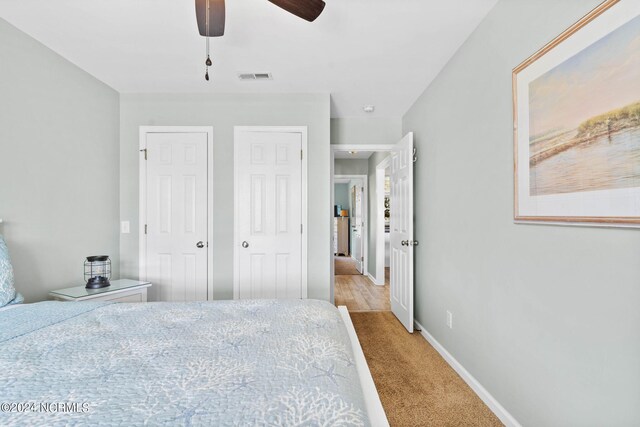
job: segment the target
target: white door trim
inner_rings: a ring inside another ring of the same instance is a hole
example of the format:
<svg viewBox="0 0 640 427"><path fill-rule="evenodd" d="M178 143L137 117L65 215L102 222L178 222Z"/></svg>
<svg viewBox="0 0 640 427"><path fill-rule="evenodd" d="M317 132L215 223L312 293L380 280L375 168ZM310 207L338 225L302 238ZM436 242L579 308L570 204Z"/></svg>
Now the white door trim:
<svg viewBox="0 0 640 427"><path fill-rule="evenodd" d="M307 126L234 126L234 218L236 218L239 210L239 198L237 197L236 190L238 188L237 151L235 147L238 142L238 134L243 131L266 132L295 133L301 134L302 153L301 178L302 182L301 189L301 216L302 226L301 259L302 299L308 298L307 256L308 248L308 130ZM238 238L239 234L237 222L234 220L234 236L233 241L234 248L233 252L234 258L234 300L239 298L239 243Z"/></svg>
<svg viewBox="0 0 640 427"><path fill-rule="evenodd" d="M207 151L208 155L207 164L207 204L208 208L207 217L207 296L207 300L213 300L213 286L212 282L213 260L213 209L214 205L213 190L213 127L209 126L139 126L139 222L139 280L147 280L147 272L146 259L147 253L146 236L144 226L146 224L147 210L146 202L147 188L147 165L144 152L147 148L146 144L147 134L152 133L207 133Z"/></svg>
<svg viewBox="0 0 640 427"><path fill-rule="evenodd" d="M334 175L334 186L337 180L361 180L364 188L363 201L363 221L365 225L362 229L363 238L362 236L363 245L362 252L364 260L363 261L363 275L368 275L368 229L369 225L368 216L368 175ZM332 255L332 262L333 260L333 253Z"/></svg>
<svg viewBox="0 0 640 427"><path fill-rule="evenodd" d="M385 247L384 216L378 214L375 226L377 230L376 237L376 273L374 283L384 285L385 281L385 263L386 249ZM391 156L389 156L376 165L375 175L376 183L376 196L375 205L378 212L384 212L384 191L380 191L377 189L384 189L385 181L385 169L391 165Z"/></svg>
<svg viewBox="0 0 640 427"><path fill-rule="evenodd" d="M394 149L395 145L359 144L334 144L330 146L330 208L331 216L333 216L333 207L335 203L334 182L335 152L361 151L369 151L390 152ZM333 305L335 301L334 295L335 281L335 268L333 260L333 242L331 239L330 250L330 259L332 260L330 270L330 301ZM333 237L333 221L330 221L329 235ZM369 232L367 229L367 236Z"/></svg>

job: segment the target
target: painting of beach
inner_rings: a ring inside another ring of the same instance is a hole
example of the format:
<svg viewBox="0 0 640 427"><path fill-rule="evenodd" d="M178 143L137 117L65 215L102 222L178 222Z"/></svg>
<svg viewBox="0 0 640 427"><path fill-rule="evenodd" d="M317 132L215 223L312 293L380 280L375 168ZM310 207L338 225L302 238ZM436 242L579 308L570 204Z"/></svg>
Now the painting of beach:
<svg viewBox="0 0 640 427"><path fill-rule="evenodd" d="M529 196L538 196L640 187L640 15L603 37L529 83Z"/></svg>

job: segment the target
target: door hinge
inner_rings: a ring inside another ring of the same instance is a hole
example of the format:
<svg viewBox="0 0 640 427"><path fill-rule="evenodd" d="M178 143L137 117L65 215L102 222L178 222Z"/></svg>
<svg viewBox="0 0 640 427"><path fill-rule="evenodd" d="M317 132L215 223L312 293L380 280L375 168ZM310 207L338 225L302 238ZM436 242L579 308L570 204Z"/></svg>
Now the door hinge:
<svg viewBox="0 0 640 427"><path fill-rule="evenodd" d="M303 150L301 150L300 153L300 159L303 160Z"/></svg>
<svg viewBox="0 0 640 427"><path fill-rule="evenodd" d="M147 160L147 149L145 148L146 149L141 149L140 152L144 152L144 159Z"/></svg>
<svg viewBox="0 0 640 427"><path fill-rule="evenodd" d="M303 224L301 224L300 231L302 235L303 233Z"/></svg>
<svg viewBox="0 0 640 427"><path fill-rule="evenodd" d="M361 258L361 262L364 262L364 258L363 255Z"/></svg>
<svg viewBox="0 0 640 427"><path fill-rule="evenodd" d="M147 224L146 223L144 226L144 233L146 236L148 228Z"/></svg>

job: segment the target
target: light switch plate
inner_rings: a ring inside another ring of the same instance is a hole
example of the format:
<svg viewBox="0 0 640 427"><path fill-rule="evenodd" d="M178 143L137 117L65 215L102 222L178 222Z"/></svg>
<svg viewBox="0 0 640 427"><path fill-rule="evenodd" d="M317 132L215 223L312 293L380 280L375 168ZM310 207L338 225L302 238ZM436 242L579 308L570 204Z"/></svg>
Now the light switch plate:
<svg viewBox="0 0 640 427"><path fill-rule="evenodd" d="M130 222L128 221L121 221L121 233L124 234L129 234L130 232Z"/></svg>

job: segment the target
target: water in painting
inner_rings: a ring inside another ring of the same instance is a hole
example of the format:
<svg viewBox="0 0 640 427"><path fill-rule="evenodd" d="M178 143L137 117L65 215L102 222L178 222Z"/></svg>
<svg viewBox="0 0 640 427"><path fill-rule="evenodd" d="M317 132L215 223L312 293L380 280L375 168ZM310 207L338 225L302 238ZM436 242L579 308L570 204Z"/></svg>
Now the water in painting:
<svg viewBox="0 0 640 427"><path fill-rule="evenodd" d="M530 195L534 196L635 187L640 187L640 16L633 19L533 81L529 85L529 137Z"/></svg>

